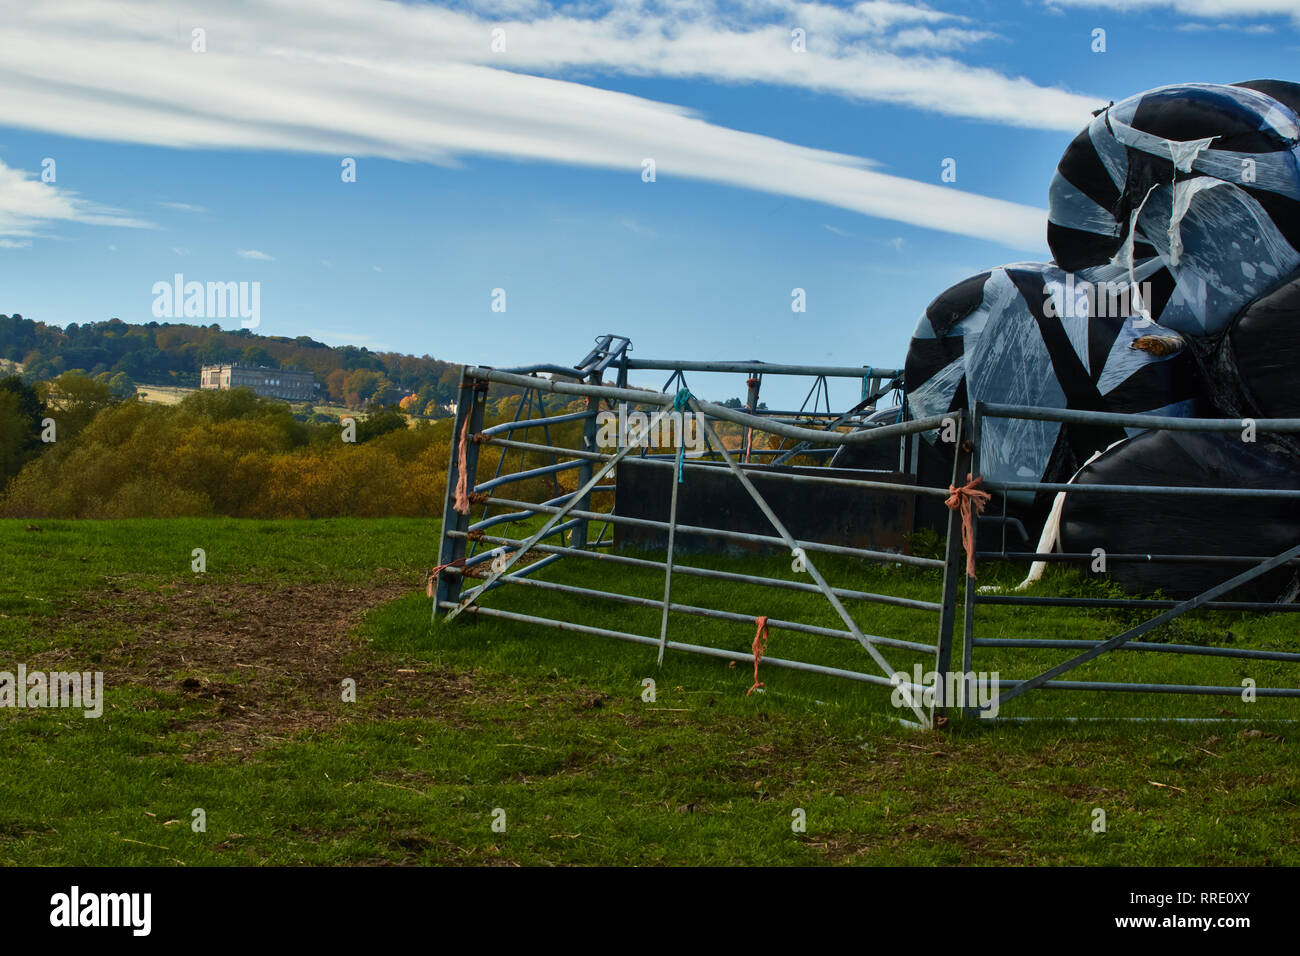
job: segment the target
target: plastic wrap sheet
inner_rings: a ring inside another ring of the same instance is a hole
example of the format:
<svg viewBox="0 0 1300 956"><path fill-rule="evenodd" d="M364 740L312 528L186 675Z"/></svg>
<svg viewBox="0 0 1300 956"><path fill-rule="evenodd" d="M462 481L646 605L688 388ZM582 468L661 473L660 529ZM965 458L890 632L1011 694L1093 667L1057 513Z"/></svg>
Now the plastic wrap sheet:
<svg viewBox="0 0 1300 956"><path fill-rule="evenodd" d="M1061 550L1085 554L1100 547L1110 554L1191 554L1273 556L1300 541L1300 503L1276 499L1253 499L1195 496L1096 493L1067 495L1061 523ZM1291 489L1300 488L1300 460L1265 442L1245 443L1237 433L1147 432L1117 445L1080 470L1074 483ZM1172 597L1191 597L1245 570L1245 565L1141 562L1110 562L1106 568L1112 579L1137 594L1159 590ZM1284 568L1237 590L1225 599L1274 601L1289 585L1293 571Z"/></svg>
<svg viewBox="0 0 1300 956"><path fill-rule="evenodd" d="M1197 177L1153 190L1139 217L1139 227L1157 250L1157 257L1172 276L1175 287L1161 309L1151 316L1162 325L1191 336L1221 333L1248 302L1276 287L1283 278L1300 266L1300 253L1286 240L1264 208L1245 190L1211 177Z"/></svg>
<svg viewBox="0 0 1300 956"><path fill-rule="evenodd" d="M1252 89L1270 96L1300 115L1300 84L1285 81L1262 79L1241 82L1232 85L1238 87Z"/></svg>
<svg viewBox="0 0 1300 956"><path fill-rule="evenodd" d="M1269 291L1300 263L1300 121L1292 104L1300 100L1300 87L1278 81L1255 81L1243 86L1195 84L1162 87L1125 100L1104 110L1066 149L1050 189L1048 242L1060 266L1074 271L1114 263L1131 272L1142 273L1157 288L1148 305L1148 317L1187 335L1211 335L1222 331L1246 302Z"/></svg>
<svg viewBox="0 0 1300 956"><path fill-rule="evenodd" d="M1017 262L965 280L937 297L919 323L908 353L904 379L911 415L920 418L982 402L1135 413L1196 414L1194 365L1182 351L1162 356L1130 347L1140 336L1169 333L1147 319L1130 315L1131 300L1109 297L1110 282L1123 285L1124 270L1111 266L1072 275L1050 264ZM1093 453L1126 436L1118 429L1074 425L1066 428L1051 422L986 419L980 449L980 471L991 479L1029 481L1069 474Z"/></svg>

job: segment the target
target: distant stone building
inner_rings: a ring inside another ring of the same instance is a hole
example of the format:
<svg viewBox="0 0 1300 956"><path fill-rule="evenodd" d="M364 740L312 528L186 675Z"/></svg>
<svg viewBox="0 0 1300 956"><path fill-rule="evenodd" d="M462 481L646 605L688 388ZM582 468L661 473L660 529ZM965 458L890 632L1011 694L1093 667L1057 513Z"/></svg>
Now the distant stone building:
<svg viewBox="0 0 1300 956"><path fill-rule="evenodd" d="M312 372L302 371L273 369L262 366L250 367L236 364L202 366L199 385L203 389L228 389L242 387L251 388L257 395L295 402L315 401L318 387Z"/></svg>

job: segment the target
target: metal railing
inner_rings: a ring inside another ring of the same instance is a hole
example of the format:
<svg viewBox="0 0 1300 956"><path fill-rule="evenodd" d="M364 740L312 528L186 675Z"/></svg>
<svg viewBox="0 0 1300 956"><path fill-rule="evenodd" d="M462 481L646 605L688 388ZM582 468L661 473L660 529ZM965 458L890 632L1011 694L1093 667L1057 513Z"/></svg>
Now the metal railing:
<svg viewBox="0 0 1300 956"><path fill-rule="evenodd" d="M916 455L912 453L909 484L882 474L830 467L775 468L752 461L789 462L796 454L812 461L846 446L897 441L903 462L923 433L942 428L953 441L936 447L951 453L951 485L979 472L981 433L993 419L1211 432L1240 431L1241 420L1171 418L979 403L972 412L953 412L895 424L866 424L876 400L897 384L898 370L744 362L680 362L631 359L627 340L607 336L578 367L542 365L506 370L469 366L463 370L453 435L467 438L450 456L433 613L446 622L464 613L622 641L670 652L748 663L755 655L701 640L682 641L669 619L687 618L753 627L758 614L708 605L730 589L719 587L693 603L674 598L674 582L689 579L777 592L821 595L836 624L767 618L768 627L839 647L858 645L874 667L847 666L790 655L762 657L762 665L900 689L916 725L930 726L949 713L986 717L1035 690L1220 697L1243 694L1242 686L1116 679L1107 681L1069 679L1070 672L1113 651L1287 665L1300 663L1300 653L1267 648L1152 641L1152 632L1192 611L1294 612L1300 604L1231 599L1230 592L1277 568L1300 564L1300 544L1275 556L1168 553L1112 553L1106 560L1221 565L1242 570L1188 600L1137 597L987 593L967 574L959 512L948 510L941 559L801 534L796 521L783 521L754 482L874 496L948 499L953 489L916 483ZM983 487L1005 502L1009 493L1085 495L1215 496L1227 499L1300 499L1300 490L987 480ZM678 485L709 474L727 476L735 495L754 504L766 523L760 530L712 527L679 519ZM823 557L941 571L942 585L937 601L829 581L816 564ZM692 562L681 546L683 535L716 547L764 548L798 556L804 565L795 579ZM500 588L659 613L658 632L580 622L570 604L544 600L506 608L483 600ZM983 711L969 704L980 661L989 651L1024 662L1017 652L1074 651L1061 662L1015 679L990 678L993 706ZM618 467L634 456L636 466L664 476L667 519L618 513ZM933 643L909 635L865 633L847 607L874 603L934 615ZM706 450L698 460L653 451L646 436L665 416L682 412L698 415ZM1152 612L1151 618L1110 637L1054 632L1053 612L1065 610ZM604 575L599 588L538 573L563 561L662 577L661 598L622 592L622 574ZM743 410L702 401L685 390L685 372L744 373L750 390ZM810 376L815 382L798 411L767 411L757 401L762 375ZM619 406L649 409L646 427L632 440L607 450L597 446L598 417ZM1032 608L1038 616L1028 636L978 636L977 608ZM1003 549L976 553L977 562L1085 564L1096 554L1009 550ZM825 380L832 377L862 379L862 403L846 411L831 410ZM485 427L488 391L495 386L521 395L514 419ZM614 547L610 534L621 530L664 535L667 543L649 556ZM891 665L884 652L921 655L938 681L926 687ZM627 387L628 371L671 371L662 392ZM1300 419L1258 420L1257 431L1300 432ZM478 481L479 452L486 447L501 451L493 473ZM1300 698L1300 687L1255 687L1257 697ZM454 507L463 454L470 515ZM552 429L581 425L581 437L568 445L555 441ZM583 410L555 409L556 397L583 402ZM762 432L779 448L758 448L752 438ZM732 448L718 434L723 424L731 428ZM506 468L507 455L519 456L516 470ZM603 382L605 371L615 372L617 385ZM538 607L566 608L549 616ZM517 490L530 481L535 494Z"/></svg>
<svg viewBox="0 0 1300 956"><path fill-rule="evenodd" d="M1161 553L1161 543L1153 542L1152 553L1106 553L1107 563L1143 562L1194 565L1242 565L1244 570L1186 600L1134 597L1035 596L1012 593L989 593L968 576L964 582L962 658L966 674L977 674L976 648L990 648L1076 651L1073 656L1028 678L996 680L997 708L1033 690L1220 696L1243 696L1242 685L1182 684L1119 680L1109 681L1062 680L1060 676L1113 651L1300 664L1300 653L1275 650L1142 641L1138 638L1192 611L1259 612L1300 612L1299 604L1256 601L1218 599L1276 569L1300 562L1300 544L1274 556L1225 555L1208 553ZM976 608L991 605L1041 609L1036 630L1052 630L1052 609L1114 609L1132 612L1144 609L1162 612L1106 640L1053 637L982 638L976 635ZM1181 418L996 404L976 403L972 422L973 468L978 474L980 438L989 420L1042 421L1135 429L1238 433L1246 426L1241 419ZM1258 499L1294 500L1300 497L1300 490L1287 489L1141 484L1072 483L1037 481L985 480L984 488L1005 500L1008 492L1056 493L1062 495L1142 495L1157 499L1190 496L1212 496L1223 500ZM978 551L979 563L1033 561L1087 565L1097 561L1096 552L1077 553L1006 551ZM1255 419L1252 423L1257 432L1300 433L1300 419ZM1251 687L1256 697L1299 698L1300 687ZM965 712L975 714L978 708L966 707Z"/></svg>

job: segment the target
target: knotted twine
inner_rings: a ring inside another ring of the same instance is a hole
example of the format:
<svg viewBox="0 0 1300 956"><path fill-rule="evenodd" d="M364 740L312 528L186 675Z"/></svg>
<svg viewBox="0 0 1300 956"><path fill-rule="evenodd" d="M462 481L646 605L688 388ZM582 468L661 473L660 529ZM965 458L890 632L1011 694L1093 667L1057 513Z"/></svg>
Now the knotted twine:
<svg viewBox="0 0 1300 956"><path fill-rule="evenodd" d="M457 480L454 492L454 500L453 507L456 512L462 515L468 515L470 511L470 503L467 486L467 444L470 415L466 414L461 431L459 442L458 455Z"/></svg>
<svg viewBox="0 0 1300 956"><path fill-rule="evenodd" d="M752 648L754 656L754 683L747 692L747 697L755 690L766 685L758 680L759 665L769 638L768 619L765 615L756 618L757 629Z"/></svg>
<svg viewBox="0 0 1300 956"><path fill-rule="evenodd" d="M463 557L435 567L430 572L428 577L426 590L427 594L430 598L434 597L436 584L441 573L448 568L463 568L466 559Z"/></svg>
<svg viewBox="0 0 1300 956"><path fill-rule="evenodd" d="M944 503L952 511L960 511L962 523L962 543L967 556L967 576L975 579L975 515L982 512L991 498L991 494L978 488L983 476L975 477L968 473L968 482L960 487L949 485L949 496Z"/></svg>

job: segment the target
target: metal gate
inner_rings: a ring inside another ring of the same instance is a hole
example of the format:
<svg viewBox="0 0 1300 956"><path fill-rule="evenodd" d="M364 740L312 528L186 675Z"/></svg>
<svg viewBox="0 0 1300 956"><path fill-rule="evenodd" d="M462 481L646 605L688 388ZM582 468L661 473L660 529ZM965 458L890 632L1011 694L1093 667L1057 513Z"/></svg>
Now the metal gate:
<svg viewBox="0 0 1300 956"><path fill-rule="evenodd" d="M967 570L959 492L970 473L979 474L980 432L991 419L1012 419L1212 431L1239 429L1238 420L1184 419L980 404L973 410L890 424L870 420L879 400L898 387L898 370L744 362L704 362L633 359L627 338L608 335L576 366L539 365L506 370L469 366L462 371L437 568L430 582L434 616L446 622L466 613L646 645L661 663L666 652L697 654L732 661L819 674L897 689L914 725L931 727L951 713L988 717L1031 692L1078 691L1139 694L1242 695L1242 686L1061 679L1078 667L1118 651L1296 664L1300 652L1142 641L1153 630L1195 610L1293 612L1298 604L1219 600L1229 591L1278 567L1300 563L1300 544L1274 556L1232 559L1243 565L1242 572L1186 601L983 593ZM948 504L939 537L941 558L858 544L815 539L772 506L773 488L788 486ZM820 595L839 623L832 627L674 600L674 582L685 578ZM581 623L568 613L551 615L494 607L482 599L504 586L660 612L657 634ZM862 589L850 581L833 584L817 565L822 556L938 570L942 581L937 601ZM737 496L762 513L763 528L726 528L685 523L678 518L681 483L707 474L734 482ZM1008 492L1091 494L1184 494L1300 498L1297 490L1163 488L988 480L983 487L1005 503ZM564 559L662 575L661 598L547 579L538 573ZM792 578L701 565L683 551L685 538L724 547L777 549L794 558ZM1064 633L1045 636L1053 609L1149 609L1160 613L1107 639L1086 639ZM761 652L763 627L859 646L865 666L843 667ZM614 504L620 462L651 470L668 502L666 519L620 513ZM931 614L933 642L863 631L849 607L877 603ZM753 654L683 639L669 627L671 614L757 627ZM1020 678L982 677L976 669L981 648L1071 651L1061 662ZM793 468L791 462L823 460L840 449L887 443L911 481L829 466ZM976 635L977 607L1035 607L1043 616L1033 634L1008 638ZM686 376L696 372L746 375L747 399L742 409L705 402L690 391ZM705 452L693 459L648 447L655 428L691 414L703 432ZM767 411L758 400L764 376L802 376L813 380L803 407L794 411ZM916 482L917 441L924 432L942 432L946 484ZM601 416L626 408L648 409L642 429L605 451L597 441ZM665 537L663 558L639 556L612 547L617 530ZM520 399L513 419L484 428L489 388L516 389ZM986 567L997 561L1080 562L1094 556L1010 551L1004 548L974 555ZM830 408L830 379L862 380L862 401L845 411ZM670 372L661 391L628 387L629 372ZM480 451L487 446L501 451L492 476L478 480ZM899 655L924 664L932 678L923 682L890 662ZM1258 697L1297 698L1300 687L1274 686L1253 689ZM1259 421L1260 431L1300 431L1300 420ZM553 431L580 424L580 436L567 444L554 439ZM1221 555L1154 555L1184 561L1224 561ZM529 481L550 489L529 497L517 489ZM730 448L717 431L723 425L738 430ZM1153 555L1110 555L1111 560L1151 560ZM579 410L555 409L557 401L580 402ZM526 533L502 534L503 526L523 524ZM505 466L511 452L521 461L516 471ZM773 436L766 449L756 436Z"/></svg>
<svg viewBox="0 0 1300 956"><path fill-rule="evenodd" d="M447 622L464 613L501 618L655 647L659 662L670 651L748 662L751 654L673 638L669 624L670 612L857 643L865 656L863 669L832 667L792 657L762 656L763 666L816 673L898 689L916 725L931 726L945 701L924 699L924 687L901 677L885 654L920 654L934 672L948 671L959 581L953 556L961 541L955 515L948 523L945 559L809 539L772 507L757 483L791 483L806 488L848 490L871 495L948 498L948 489L882 480L835 468L776 469L756 463L763 457L782 463L816 457L845 446L892 442L906 460L908 440L951 421L951 416L865 428L878 399L897 387L899 372L891 369L633 359L624 338L606 335L586 359L574 367L543 365L507 370L467 366L462 375L434 595L434 614ZM684 576L821 595L841 624L833 628L674 601L673 584ZM487 606L481 599L500 586L521 587L661 611L659 633L638 633ZM678 518L678 490L684 480L722 468L767 520L764 530L740 530L682 524ZM817 566L822 554L944 571L943 598L929 601L833 585ZM701 567L683 560L679 539L687 535L729 545L783 549L800 568L794 579ZM661 600L546 580L537 572L563 559L656 571L664 580ZM618 464L634 454L638 465L660 471L671 501L667 521L619 514L607 504ZM863 632L848 607L859 602L875 602L930 613L934 618L932 643ZM660 423L683 412L695 415L707 449L697 460L649 452L646 439ZM709 403L691 394L685 380L691 372L739 373L747 376L748 399L744 410ZM617 450L601 451L596 441L602 402L611 414L618 405L650 408L647 425ZM812 377L813 383L803 408L796 411L767 411L757 402L762 376ZM612 552L607 530L618 527L648 529L668 536L664 560ZM493 384L521 390L516 419L484 428L487 391ZM828 378L862 380L862 402L845 412L831 411ZM532 479L551 479L553 495L538 502L509 495L508 487ZM627 387L629 371L670 371L662 392ZM552 442L550 430L568 422L582 422L581 441L568 448ZM479 452L484 446L503 449L493 476L477 481ZM543 457L548 463L509 472L504 466L509 451ZM584 402L583 410L549 414L545 399L559 396ZM494 534L499 525L531 521L541 525L524 537ZM733 451L718 435L720 422L743 428L743 438ZM564 493L555 476L575 473L577 488ZM520 440L516 433L542 429L545 443ZM757 434L775 435L776 447L758 448ZM604 385L601 374L612 367L618 384Z"/></svg>
<svg viewBox="0 0 1300 956"><path fill-rule="evenodd" d="M965 582L962 660L968 673L975 673L977 648L1053 649L1073 652L1064 660L1029 677L997 681L997 709L1032 691L1076 691L1130 694L1164 694L1218 697L1244 697L1244 686L1123 681L1087 681L1060 679L1086 663L1119 651L1148 654L1300 664L1300 652L1144 641L1142 637L1192 611L1291 613L1300 611L1298 603L1220 600L1231 591L1275 569L1300 564L1300 543L1276 555L1235 556L1207 553L1160 553L1159 542L1153 542L1152 552L1106 554L1107 561L1241 565L1242 571L1186 600L1123 597L1032 596L984 593L969 576ZM1041 421L1147 430L1173 430L1197 432L1241 432L1248 423L1259 432L1300 433L1300 419L1259 419L1249 423L1238 419L1199 419L976 403L973 427L973 467L978 469L980 436L991 420ZM976 609L981 606L1014 606L1041 609L1041 631L1051 629L1051 611L1069 608L1115 608L1137 613L1149 610L1156 613L1140 623L1104 640L1086 640L1060 635L1050 637L984 638L976 636ZM1007 492L1052 493L1074 495L1210 496L1225 503L1247 499L1300 500L1300 490L1220 487L1090 484L1032 481L989 481L983 485L1006 501ZM1040 561L1086 565L1096 559L1095 553L1010 552L1004 550L979 552L978 561ZM1250 695L1263 698L1300 698L1300 686L1251 686ZM967 713L979 713L978 708L966 707Z"/></svg>

